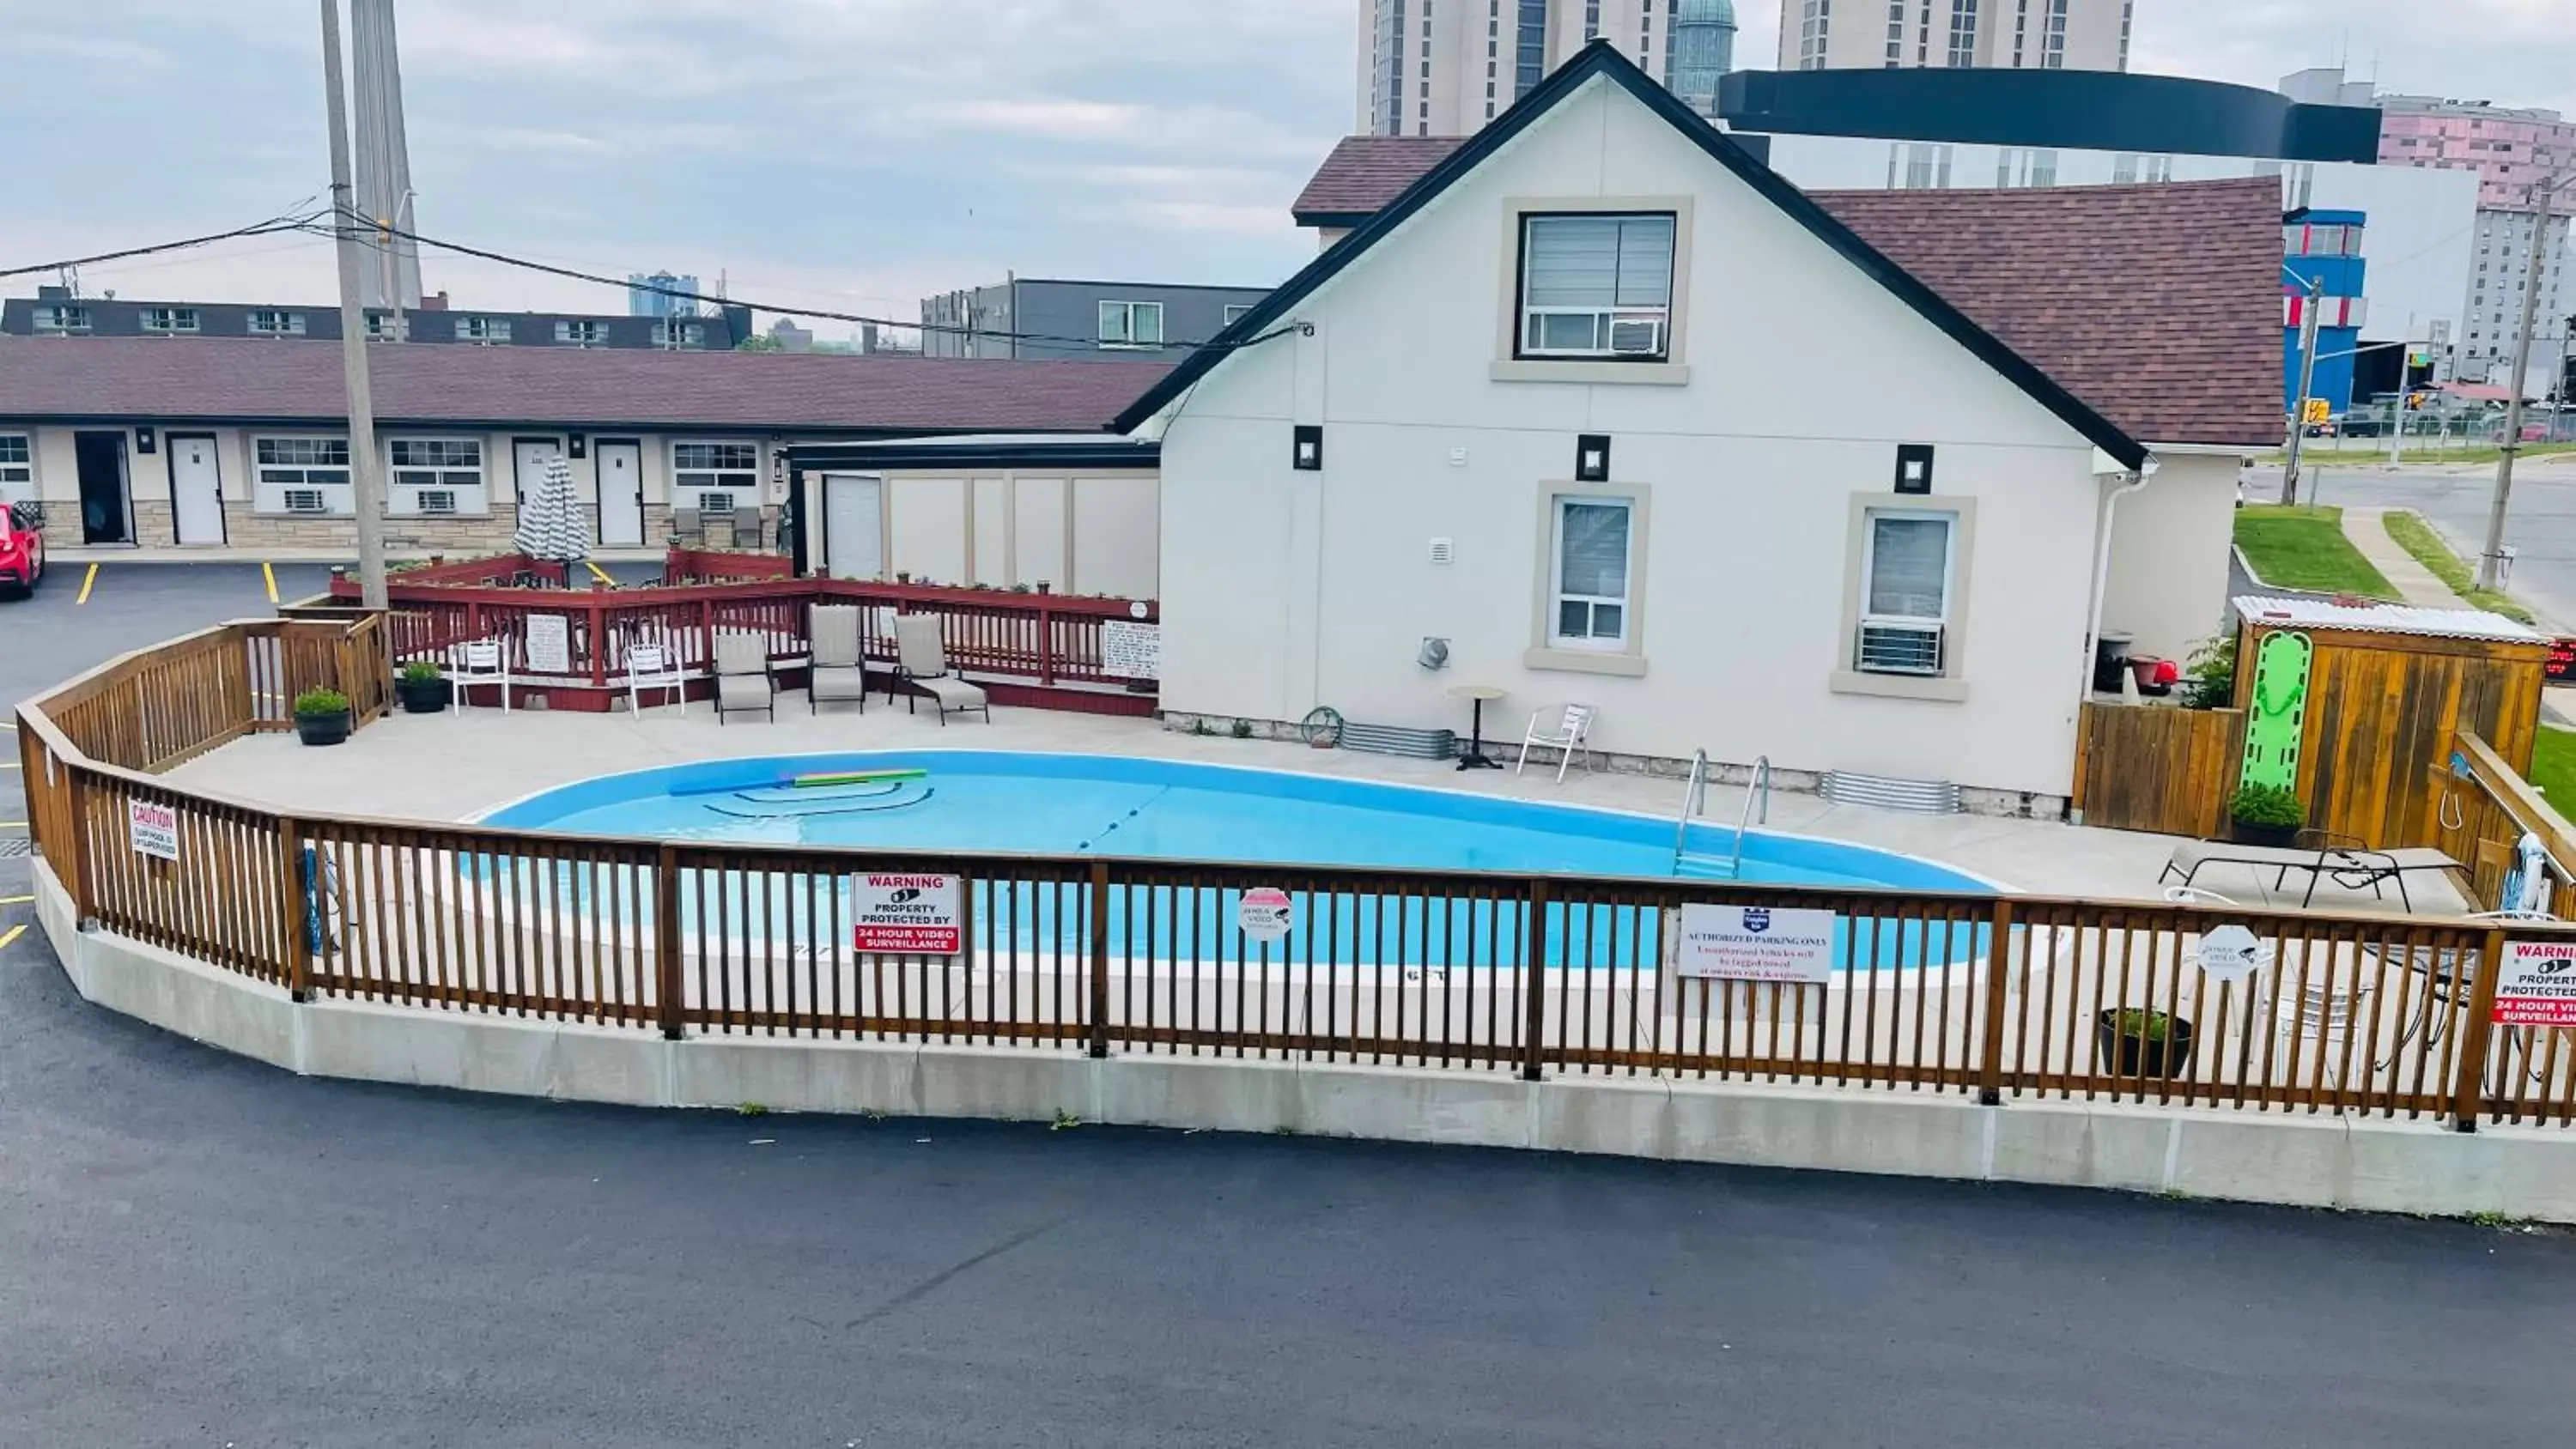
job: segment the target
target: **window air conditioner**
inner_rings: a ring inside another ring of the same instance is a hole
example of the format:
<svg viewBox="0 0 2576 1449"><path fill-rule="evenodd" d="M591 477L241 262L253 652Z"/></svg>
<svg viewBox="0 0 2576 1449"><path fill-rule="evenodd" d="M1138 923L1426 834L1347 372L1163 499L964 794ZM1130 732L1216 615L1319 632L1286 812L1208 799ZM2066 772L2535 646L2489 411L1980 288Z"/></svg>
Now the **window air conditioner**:
<svg viewBox="0 0 2576 1449"><path fill-rule="evenodd" d="M702 512L709 513L731 512L735 507L735 495L730 492L718 492L710 491L700 494L700 505Z"/></svg>
<svg viewBox="0 0 2576 1449"><path fill-rule="evenodd" d="M1857 652L1857 668L1863 672L1918 675L1939 675L1944 671L1945 625L1935 621L1865 621L1860 625Z"/></svg>
<svg viewBox="0 0 2576 1449"><path fill-rule="evenodd" d="M321 489L300 488L285 490L282 495L283 506L286 512L301 514L320 514L329 512L325 493Z"/></svg>
<svg viewBox="0 0 2576 1449"><path fill-rule="evenodd" d="M1610 349L1613 354L1650 356L1659 355L1664 351L1664 321L1660 319L1613 319L1610 330Z"/></svg>
<svg viewBox="0 0 2576 1449"><path fill-rule="evenodd" d="M449 489L421 490L417 495L419 511L425 515L452 515L458 512L457 492Z"/></svg>

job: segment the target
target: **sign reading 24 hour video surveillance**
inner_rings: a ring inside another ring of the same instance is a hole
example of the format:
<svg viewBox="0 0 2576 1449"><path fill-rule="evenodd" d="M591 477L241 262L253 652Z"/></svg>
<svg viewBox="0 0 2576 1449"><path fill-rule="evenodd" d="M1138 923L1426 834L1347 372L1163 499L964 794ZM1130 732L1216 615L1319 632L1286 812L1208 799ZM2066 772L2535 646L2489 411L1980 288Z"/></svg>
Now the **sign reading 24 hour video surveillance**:
<svg viewBox="0 0 2576 1449"><path fill-rule="evenodd" d="M2497 982L2493 1018L2497 1024L2551 1027L2576 1027L2576 943L2550 942L2514 942L2507 945Z"/></svg>
<svg viewBox="0 0 2576 1449"><path fill-rule="evenodd" d="M1675 972L1682 978L1732 980L1798 985L1824 985L1833 972L1835 913L1823 910L1689 904L1680 908Z"/></svg>
<svg viewBox="0 0 2576 1449"><path fill-rule="evenodd" d="M951 874L862 874L853 878L854 948L861 952L958 955L963 949L960 878Z"/></svg>

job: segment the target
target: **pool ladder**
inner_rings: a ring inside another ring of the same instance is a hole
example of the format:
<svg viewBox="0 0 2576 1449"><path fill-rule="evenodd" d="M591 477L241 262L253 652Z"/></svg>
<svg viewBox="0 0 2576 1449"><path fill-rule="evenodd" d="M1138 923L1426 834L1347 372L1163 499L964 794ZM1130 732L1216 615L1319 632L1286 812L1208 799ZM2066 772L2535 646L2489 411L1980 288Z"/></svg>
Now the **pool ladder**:
<svg viewBox="0 0 2576 1449"><path fill-rule="evenodd" d="M1673 874L1678 878L1735 879L1740 877L1745 839L1750 823L1767 823L1772 781L1772 766L1767 754L1758 758L1753 767L1746 799L1733 834L1731 851L1724 857L1690 852L1687 848L1688 825L1704 812L1711 763L1704 749L1696 752L1686 787L1685 799L1675 825Z"/></svg>

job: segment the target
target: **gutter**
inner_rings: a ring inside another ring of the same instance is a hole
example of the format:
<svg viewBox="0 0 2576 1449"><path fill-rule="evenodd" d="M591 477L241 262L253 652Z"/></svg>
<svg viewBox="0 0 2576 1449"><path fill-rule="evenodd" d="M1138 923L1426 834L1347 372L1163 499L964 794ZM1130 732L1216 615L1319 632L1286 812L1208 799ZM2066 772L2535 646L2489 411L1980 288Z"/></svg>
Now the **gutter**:
<svg viewBox="0 0 2576 1449"><path fill-rule="evenodd" d="M2119 505L2124 498L2143 491L2159 467L2156 458L2151 454L2130 477L2130 481L2113 490L2104 505L2091 588L2082 677L2085 683L2078 696L2079 705L2090 696L2093 661L2097 657L2107 590L2107 582Z"/></svg>

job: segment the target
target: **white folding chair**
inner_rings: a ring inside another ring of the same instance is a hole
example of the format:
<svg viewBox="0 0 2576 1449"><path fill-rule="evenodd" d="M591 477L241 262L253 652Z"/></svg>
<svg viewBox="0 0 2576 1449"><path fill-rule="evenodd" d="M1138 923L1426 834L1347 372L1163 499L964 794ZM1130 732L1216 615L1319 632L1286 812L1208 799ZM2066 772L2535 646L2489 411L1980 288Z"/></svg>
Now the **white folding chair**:
<svg viewBox="0 0 2576 1449"><path fill-rule="evenodd" d="M680 712L686 714L685 672L681 668L674 652L667 645L657 643L630 645L626 658L627 686L631 713L641 715L640 694L646 691L670 691Z"/></svg>
<svg viewBox="0 0 2576 1449"><path fill-rule="evenodd" d="M469 705L470 689L477 684L497 684L502 712L510 711L510 691L513 681L503 643L495 638L465 642L458 646L451 664L450 675L454 682L456 712L460 716Z"/></svg>
<svg viewBox="0 0 2576 1449"><path fill-rule="evenodd" d="M1560 784L1576 751L1583 754L1589 771L1597 765L1588 745L1588 734L1597 712L1589 704L1569 703L1560 707L1555 729L1543 732L1541 725L1551 711L1544 709L1532 712L1515 770L1516 777L1525 770L1528 754L1533 746L1548 746L1561 751L1557 780Z"/></svg>

